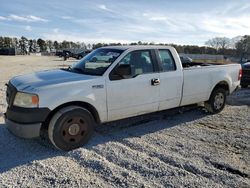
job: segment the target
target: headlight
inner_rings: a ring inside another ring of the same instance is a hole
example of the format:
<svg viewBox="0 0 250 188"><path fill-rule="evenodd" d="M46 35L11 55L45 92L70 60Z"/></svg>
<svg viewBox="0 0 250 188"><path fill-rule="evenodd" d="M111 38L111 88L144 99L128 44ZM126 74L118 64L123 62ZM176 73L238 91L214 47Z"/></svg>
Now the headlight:
<svg viewBox="0 0 250 188"><path fill-rule="evenodd" d="M21 92L17 92L14 100L14 106L16 106L28 108L33 108L38 107L39 101L39 97L37 95L33 94L25 93Z"/></svg>

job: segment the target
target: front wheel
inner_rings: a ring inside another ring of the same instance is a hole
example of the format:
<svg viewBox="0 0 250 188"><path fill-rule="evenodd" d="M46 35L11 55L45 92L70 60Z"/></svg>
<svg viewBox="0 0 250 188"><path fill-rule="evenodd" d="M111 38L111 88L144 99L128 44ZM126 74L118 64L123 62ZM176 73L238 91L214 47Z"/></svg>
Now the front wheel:
<svg viewBox="0 0 250 188"><path fill-rule="evenodd" d="M88 142L94 131L94 127L95 123L93 117L89 111L81 107L75 106L70 106L59 110L52 118L49 124L48 132L49 138L53 145L57 148L61 150L68 151L79 147L83 145Z"/></svg>
<svg viewBox="0 0 250 188"><path fill-rule="evenodd" d="M224 109L226 101L226 93L225 89L222 88L218 88L214 90L211 95L209 101L205 102L205 108L206 108L208 112L215 114L220 112Z"/></svg>

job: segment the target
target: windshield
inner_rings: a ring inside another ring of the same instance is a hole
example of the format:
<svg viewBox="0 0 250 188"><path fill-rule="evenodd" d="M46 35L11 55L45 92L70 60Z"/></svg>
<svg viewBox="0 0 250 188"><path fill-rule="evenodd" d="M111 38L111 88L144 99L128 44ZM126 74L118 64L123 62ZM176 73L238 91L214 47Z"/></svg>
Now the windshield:
<svg viewBox="0 0 250 188"><path fill-rule="evenodd" d="M122 54L123 50L114 49L103 48L95 50L83 58L82 60L75 64L71 67L69 67L69 70L80 73L92 75L103 75L103 74L112 63Z"/></svg>

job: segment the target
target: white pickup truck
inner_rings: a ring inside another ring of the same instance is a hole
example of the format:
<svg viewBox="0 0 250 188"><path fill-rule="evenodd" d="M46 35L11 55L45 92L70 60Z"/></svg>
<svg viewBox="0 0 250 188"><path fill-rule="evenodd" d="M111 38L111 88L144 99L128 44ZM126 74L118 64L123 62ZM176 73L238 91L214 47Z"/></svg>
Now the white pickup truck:
<svg viewBox="0 0 250 188"><path fill-rule="evenodd" d="M20 137L27 138L39 137L41 130L47 130L49 138L54 146L62 150L70 150L81 146L88 141L94 130L94 126L101 123L108 122L139 115L203 102L208 111L212 113L219 113L225 106L226 95L230 94L239 86L241 77L241 66L237 64L223 65L214 65L202 63L194 63L182 64L176 51L173 47L153 46L116 46L100 48L87 55L77 63L66 69L44 71L16 77L12 78L7 85L7 97L8 107L5 116L7 128L14 134Z"/></svg>

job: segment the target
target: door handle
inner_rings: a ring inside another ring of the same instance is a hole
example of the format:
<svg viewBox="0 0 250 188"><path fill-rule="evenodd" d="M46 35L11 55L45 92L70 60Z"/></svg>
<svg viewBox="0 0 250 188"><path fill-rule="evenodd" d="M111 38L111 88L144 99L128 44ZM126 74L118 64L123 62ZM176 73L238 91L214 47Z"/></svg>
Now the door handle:
<svg viewBox="0 0 250 188"><path fill-rule="evenodd" d="M151 80L151 84L152 86L156 86L160 84L160 79L159 78L155 78Z"/></svg>

